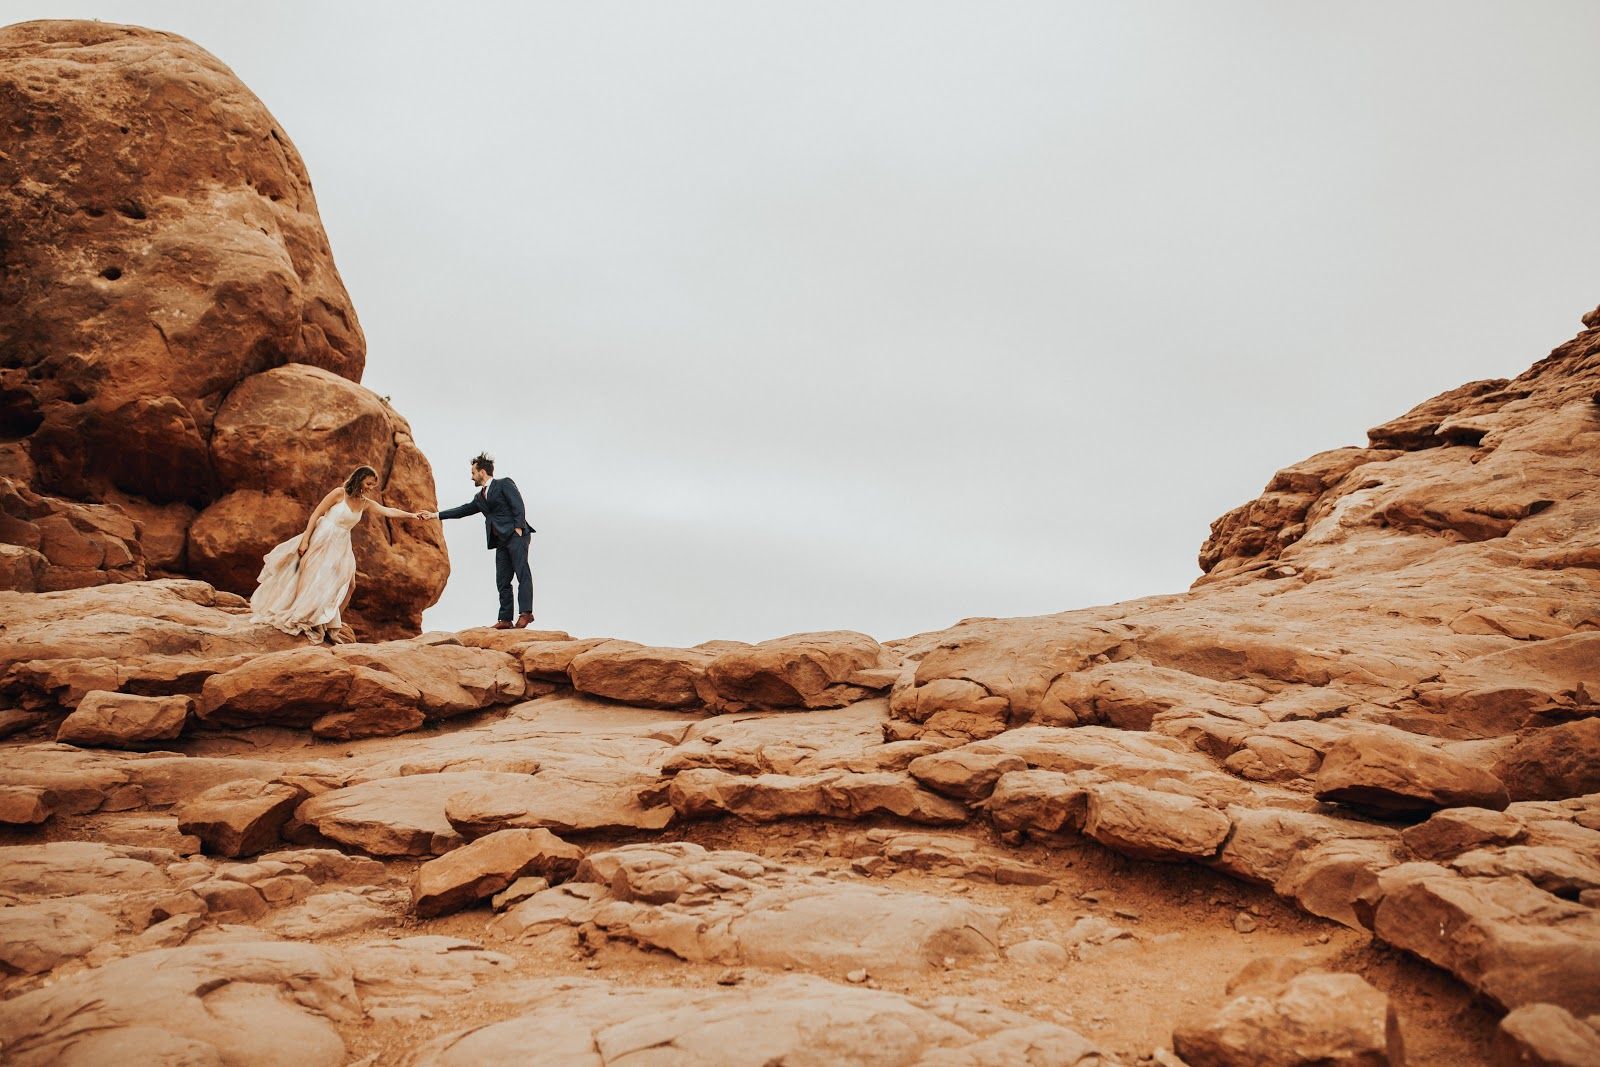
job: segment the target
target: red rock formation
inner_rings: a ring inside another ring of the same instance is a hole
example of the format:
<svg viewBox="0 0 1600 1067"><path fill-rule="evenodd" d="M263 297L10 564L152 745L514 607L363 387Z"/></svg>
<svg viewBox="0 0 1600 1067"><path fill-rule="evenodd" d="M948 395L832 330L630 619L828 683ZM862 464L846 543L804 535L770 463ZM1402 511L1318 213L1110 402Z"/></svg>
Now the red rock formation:
<svg viewBox="0 0 1600 1067"><path fill-rule="evenodd" d="M411 440L408 424L359 383L366 357L363 333L336 269L304 164L278 122L226 66L192 43L172 34L94 22L32 22L0 29L0 127L10 131L0 165L0 413L0 541L0 587L34 592L167 574L194 574L232 592L250 593L264 550L302 525L315 501L363 462L381 471L385 502L415 511L434 507L431 472ZM437 599L449 571L437 529L368 522L357 537L361 579L351 616L359 631L383 637L415 632L423 609Z"/></svg>

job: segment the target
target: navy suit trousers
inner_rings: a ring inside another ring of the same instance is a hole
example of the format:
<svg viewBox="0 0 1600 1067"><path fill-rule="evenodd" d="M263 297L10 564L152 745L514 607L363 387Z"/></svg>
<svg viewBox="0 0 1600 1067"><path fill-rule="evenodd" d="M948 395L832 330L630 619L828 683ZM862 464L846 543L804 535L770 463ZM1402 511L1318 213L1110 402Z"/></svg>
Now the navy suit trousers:
<svg viewBox="0 0 1600 1067"><path fill-rule="evenodd" d="M514 575L517 583L517 608L520 614L532 614L533 590L531 570L528 562L531 534L526 531L520 536L513 536L496 546L496 579L499 595L499 619L509 622L513 619L512 579Z"/></svg>

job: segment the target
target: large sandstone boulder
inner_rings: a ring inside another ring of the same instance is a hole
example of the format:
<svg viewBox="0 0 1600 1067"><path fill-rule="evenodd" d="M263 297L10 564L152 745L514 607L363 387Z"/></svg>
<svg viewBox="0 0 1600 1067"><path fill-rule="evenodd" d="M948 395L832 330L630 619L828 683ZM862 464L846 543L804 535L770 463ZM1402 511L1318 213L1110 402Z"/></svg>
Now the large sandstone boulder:
<svg viewBox="0 0 1600 1067"><path fill-rule="evenodd" d="M365 339L333 262L304 165L283 129L226 65L177 35L98 22L40 21L0 29L0 124L13 132L16 150L0 158L0 300L0 436L20 444L2 474L11 481L0 539L16 547L0 570L6 589L56 589L144 577L147 568L199 574L234 592L249 593L266 539L289 525L287 508L253 525L236 502L199 523L202 536L185 550L188 521L231 490L278 491L306 515L311 504L360 463L384 472L386 501L410 511L433 509L431 478L402 420L359 384L365 361ZM437 599L448 569L436 526L401 529L368 522L357 551L367 580L351 616L366 631L387 636L416 631L422 609ZM271 418L277 427L245 444L249 428Z"/></svg>
<svg viewBox="0 0 1600 1067"><path fill-rule="evenodd" d="M263 557L273 546L302 529L313 505L363 463L387 474L380 496L387 505L409 511L434 510L431 471L412 442L409 425L378 396L354 383L320 368L293 364L252 375L232 391L215 416L211 446L220 486L226 493L197 517L188 555L193 572L220 587L244 594L253 590ZM352 531L359 569L350 618L366 635L401 636L419 627L421 608L436 600L449 574L443 563L442 533L436 523L368 517Z"/></svg>

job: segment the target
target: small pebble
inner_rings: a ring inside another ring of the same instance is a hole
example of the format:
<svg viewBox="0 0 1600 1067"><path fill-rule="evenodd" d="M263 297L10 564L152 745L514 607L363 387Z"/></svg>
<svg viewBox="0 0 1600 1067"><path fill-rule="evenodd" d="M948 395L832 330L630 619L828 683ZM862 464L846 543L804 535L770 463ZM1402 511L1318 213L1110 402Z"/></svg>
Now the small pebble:
<svg viewBox="0 0 1600 1067"><path fill-rule="evenodd" d="M1128 920L1137 921L1141 918L1141 913L1135 909L1127 908L1116 908L1112 911L1114 915Z"/></svg>
<svg viewBox="0 0 1600 1067"><path fill-rule="evenodd" d="M1045 904L1054 900L1059 894L1059 888L1054 885L1041 885L1035 889L1034 896L1035 902L1039 904Z"/></svg>
<svg viewBox="0 0 1600 1067"><path fill-rule="evenodd" d="M1089 890L1079 894L1078 899L1091 903L1099 903L1103 897L1103 891L1099 890Z"/></svg>
<svg viewBox="0 0 1600 1067"><path fill-rule="evenodd" d="M858 969L847 972L846 979L849 983L858 984L866 982L869 976L867 971L863 969Z"/></svg>
<svg viewBox="0 0 1600 1067"><path fill-rule="evenodd" d="M716 980L718 985L731 986L740 983L743 979L742 973L737 970L730 969L719 975Z"/></svg>
<svg viewBox="0 0 1600 1067"><path fill-rule="evenodd" d="M1242 934L1249 933L1257 929L1257 921L1247 912L1238 912L1233 919L1233 926L1236 931Z"/></svg>

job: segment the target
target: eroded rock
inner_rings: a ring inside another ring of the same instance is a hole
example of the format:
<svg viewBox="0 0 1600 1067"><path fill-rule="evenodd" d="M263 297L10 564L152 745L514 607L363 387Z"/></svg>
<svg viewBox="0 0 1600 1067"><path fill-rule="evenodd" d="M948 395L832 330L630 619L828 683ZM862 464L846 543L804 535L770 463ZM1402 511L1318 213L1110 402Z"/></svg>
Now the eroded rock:
<svg viewBox="0 0 1600 1067"><path fill-rule="evenodd" d="M57 732L57 740L64 743L89 746L128 747L175 739L182 733L192 707L192 700L183 696L149 697L115 693L94 692L87 695L78 706L62 723Z"/></svg>
<svg viewBox="0 0 1600 1067"><path fill-rule="evenodd" d="M1337 802L1379 815L1401 815L1431 812L1441 808L1465 806L1502 810L1510 803L1504 784L1490 772L1463 762L1422 743L1402 740L1390 734L1364 733L1341 739L1326 752L1316 779L1317 799Z"/></svg>
<svg viewBox="0 0 1600 1067"><path fill-rule="evenodd" d="M315 1067L342 1067L347 1049L335 1023L354 1023L361 1015L349 967L335 955L312 945L279 942L185 947L148 951L80 973L0 1003L0 1033L7 1034L8 1061L21 1067L123 1061L211 1064L228 1062L300 1064Z"/></svg>
<svg viewBox="0 0 1600 1067"><path fill-rule="evenodd" d="M756 986L703 990L629 988L599 981L549 981L524 987L518 1016L486 1027L447 1035L418 1050L416 1067L495 1067L525 1062L528 1048L537 1048L553 1062L599 1067L670 1049L672 1057L708 1067L738 1067L751 1063L864 1062L1008 1064L1026 1063L1052 1067L1089 1067L1102 1062L1094 1046L1071 1030L966 998L912 999L893 993L837 984L810 977L789 976Z"/></svg>
<svg viewBox="0 0 1600 1067"><path fill-rule="evenodd" d="M453 797L478 789L488 795L512 792L526 783L528 776L493 772L445 772L380 779L333 790L304 801L295 811L294 822L312 828L325 837L375 856L437 856L461 845L464 840L445 815Z"/></svg>
<svg viewBox="0 0 1600 1067"><path fill-rule="evenodd" d="M418 871L412 887L413 906L418 916L429 917L461 909L499 893L524 875L536 874L551 882L565 881L576 872L584 852L543 829L508 829L491 833L424 865Z"/></svg>
<svg viewBox="0 0 1600 1067"><path fill-rule="evenodd" d="M256 854L278 843L282 829L307 794L303 788L283 782L265 782L255 779L241 779L208 789L181 806L178 812L179 830L199 837L206 852L229 857Z"/></svg>
<svg viewBox="0 0 1600 1067"><path fill-rule="evenodd" d="M1401 1067L1405 1062L1404 1048L1394 1011L1387 997L1357 975L1316 972L1298 976L1274 989L1256 989L1229 1002L1212 1018L1178 1027L1173 1034L1173 1048L1190 1067L1322 1067L1333 1063L1353 1067Z"/></svg>

